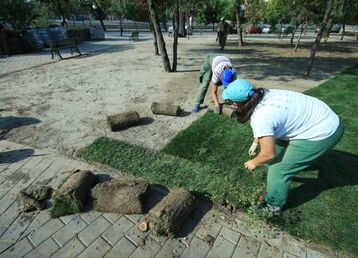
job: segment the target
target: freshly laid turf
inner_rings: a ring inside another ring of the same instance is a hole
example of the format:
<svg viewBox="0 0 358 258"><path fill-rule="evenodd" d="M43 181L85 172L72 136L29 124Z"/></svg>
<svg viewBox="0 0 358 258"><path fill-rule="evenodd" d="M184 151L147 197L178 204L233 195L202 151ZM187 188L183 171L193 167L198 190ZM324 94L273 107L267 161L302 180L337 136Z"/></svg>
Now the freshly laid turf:
<svg viewBox="0 0 358 258"><path fill-rule="evenodd" d="M202 193L219 203L227 201L240 208L247 208L265 188L266 169L262 168L249 172L243 168L243 163L249 159L247 152L252 140L250 128L246 125L241 125L236 122L211 113L207 113L188 128L177 135L164 149L162 153L153 151L106 138L99 138L94 143L80 151L79 155L86 160L100 162L147 179L153 182L167 185L168 187L183 186L190 190ZM292 185L286 210L277 222L282 228L294 235L330 245L335 248L346 250L358 256L358 140L358 85L358 67L347 71L316 88L305 93L318 97L330 105L341 117L345 126L345 135L335 149L327 154L321 162L309 170L301 172Z"/></svg>
<svg viewBox="0 0 358 258"><path fill-rule="evenodd" d="M199 162L195 162L182 158L154 151L108 138L103 137L96 140L89 146L83 149L79 152L79 156L87 160L102 163L121 170L126 171L134 175L148 180L153 183L157 183L165 185L169 187L179 186L183 186L189 190L197 192L219 203L227 202L235 204L238 207L248 207L251 201L257 199L258 194L257 189L264 190L264 174L258 175L250 175L244 174L242 169L238 168L227 172L222 170Z"/></svg>

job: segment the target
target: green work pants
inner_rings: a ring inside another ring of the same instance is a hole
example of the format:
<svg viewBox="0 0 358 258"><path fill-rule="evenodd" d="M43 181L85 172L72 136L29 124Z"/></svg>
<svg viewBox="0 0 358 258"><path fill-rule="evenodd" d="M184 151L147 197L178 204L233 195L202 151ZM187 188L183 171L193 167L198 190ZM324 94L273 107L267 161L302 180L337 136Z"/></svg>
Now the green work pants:
<svg viewBox="0 0 358 258"><path fill-rule="evenodd" d="M212 63L215 56L216 55L210 54L206 57L206 58L201 67L199 75L198 92L195 100L195 104L203 104L212 76Z"/></svg>
<svg viewBox="0 0 358 258"><path fill-rule="evenodd" d="M343 135L344 131L344 128L341 122L335 133L329 137L325 139L317 141L303 140L294 140L288 141L276 140L276 144L275 149L276 155L273 161L268 164L267 191L264 198L265 202L275 206L283 207L285 204L287 199L289 187L292 181L292 178L300 172L311 165L316 160L323 156L326 152L334 147L339 141Z"/></svg>

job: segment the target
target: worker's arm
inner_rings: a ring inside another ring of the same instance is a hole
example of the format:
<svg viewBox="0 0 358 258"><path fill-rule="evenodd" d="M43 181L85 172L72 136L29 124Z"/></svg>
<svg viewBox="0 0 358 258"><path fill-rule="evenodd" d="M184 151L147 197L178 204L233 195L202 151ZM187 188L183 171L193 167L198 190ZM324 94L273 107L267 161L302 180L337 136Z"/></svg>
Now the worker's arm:
<svg viewBox="0 0 358 258"><path fill-rule="evenodd" d="M210 83L211 87L211 93L212 99L214 103L215 106L219 106L219 103L217 95L217 86L213 83L212 82Z"/></svg>
<svg viewBox="0 0 358 258"><path fill-rule="evenodd" d="M274 137L270 136L265 136L263 137L259 137L258 139L260 147L260 152L255 158L245 162L244 166L249 170L253 170L257 167L258 167L272 160L275 156L275 141Z"/></svg>

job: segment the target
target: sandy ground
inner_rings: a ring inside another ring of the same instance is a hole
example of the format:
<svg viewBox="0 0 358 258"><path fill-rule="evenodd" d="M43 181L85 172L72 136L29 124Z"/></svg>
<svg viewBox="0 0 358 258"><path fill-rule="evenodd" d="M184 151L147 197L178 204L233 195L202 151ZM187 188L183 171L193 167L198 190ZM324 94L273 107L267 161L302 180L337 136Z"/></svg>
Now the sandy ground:
<svg viewBox="0 0 358 258"><path fill-rule="evenodd" d="M107 40L98 42L87 42L81 45L79 49L88 54L83 57L53 62L48 52L27 55L13 56L6 59L0 59L0 136L11 141L44 149L53 149L70 156L79 148L88 144L98 137L107 136L154 149L159 150L181 130L187 127L196 119L206 112L203 110L197 114L190 114L197 88L197 78L201 63L209 52L227 55L239 69L239 77L250 79L257 87L292 89L302 91L317 86L338 72L358 62L358 45L354 42L330 42L318 53L311 79L303 79L303 69L310 51L306 48L300 48L297 52L293 51L287 40L270 41L266 38L247 38L247 45L241 48L236 46L236 37L232 34L228 40L228 47L221 52L215 41L215 34L211 33L195 35L189 39L180 39L179 48L178 73L167 73L163 71L161 57L154 56L151 34L141 34L139 41L133 42L115 32L106 34ZM119 132L111 132L106 125L106 115L132 110L138 112L142 119L142 124ZM153 115L150 109L152 101L173 103L182 107L186 112L179 117ZM172 52L172 39L165 36L168 53ZM206 102L210 102L209 93Z"/></svg>

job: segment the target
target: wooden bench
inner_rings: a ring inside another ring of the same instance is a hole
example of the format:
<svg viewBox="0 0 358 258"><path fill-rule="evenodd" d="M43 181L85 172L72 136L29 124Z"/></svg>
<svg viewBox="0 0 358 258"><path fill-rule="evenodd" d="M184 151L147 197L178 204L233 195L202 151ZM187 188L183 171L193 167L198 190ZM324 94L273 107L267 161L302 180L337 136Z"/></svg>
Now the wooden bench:
<svg viewBox="0 0 358 258"><path fill-rule="evenodd" d="M55 40L51 42L50 41L50 46L52 59L54 59L55 55L57 55L61 60L64 59L61 55L60 50L63 49L69 48L71 52L71 54L72 56L74 51L78 53L80 57L82 55L77 45L76 40L71 38L72 39Z"/></svg>
<svg viewBox="0 0 358 258"><path fill-rule="evenodd" d="M135 31L131 33L130 40L131 40L135 41L139 39L139 32L137 31Z"/></svg>

